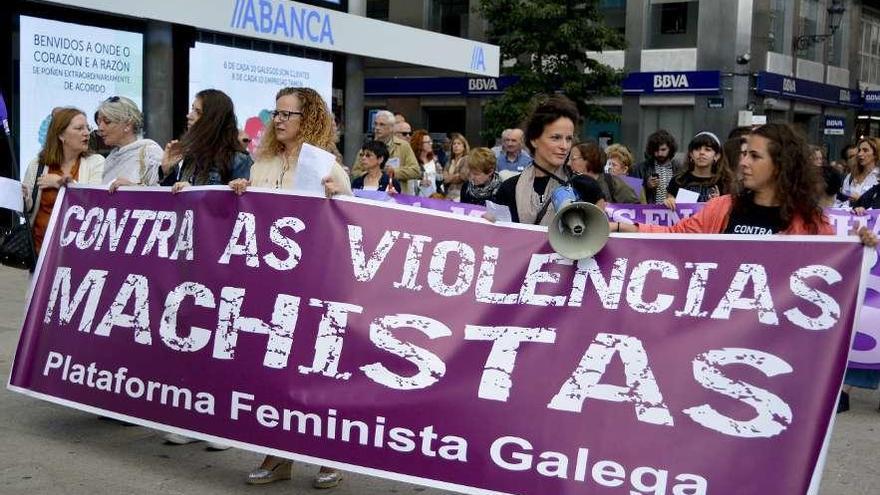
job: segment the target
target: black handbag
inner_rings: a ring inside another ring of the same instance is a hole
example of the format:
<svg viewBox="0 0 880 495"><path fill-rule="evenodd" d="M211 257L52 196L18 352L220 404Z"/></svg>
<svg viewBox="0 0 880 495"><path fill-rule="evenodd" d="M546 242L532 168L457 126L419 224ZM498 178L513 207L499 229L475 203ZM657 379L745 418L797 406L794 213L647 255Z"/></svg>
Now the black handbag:
<svg viewBox="0 0 880 495"><path fill-rule="evenodd" d="M37 256L29 219L30 214L36 206L37 186L35 181L32 191L32 206L23 214L14 213L12 226L2 237L0 241L0 264L15 268L27 270L33 272L36 266ZM36 177L39 178L43 170L44 165L40 164Z"/></svg>

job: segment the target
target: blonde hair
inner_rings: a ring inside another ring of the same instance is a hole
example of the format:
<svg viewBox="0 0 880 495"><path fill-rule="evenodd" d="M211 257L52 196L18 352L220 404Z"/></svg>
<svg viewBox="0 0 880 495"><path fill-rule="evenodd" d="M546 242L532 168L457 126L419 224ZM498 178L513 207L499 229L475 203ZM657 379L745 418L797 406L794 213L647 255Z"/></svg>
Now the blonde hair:
<svg viewBox="0 0 880 495"><path fill-rule="evenodd" d="M296 140L296 145L307 143L333 153L336 149L334 139L332 117L320 95L315 90L306 87L298 88L287 87L280 90L276 95L276 101L282 97L292 95L297 97L301 104L299 130ZM284 152L284 146L276 137L274 126L271 121L262 137L257 155L258 159L265 159L280 155Z"/></svg>
<svg viewBox="0 0 880 495"><path fill-rule="evenodd" d="M459 133L454 132L449 135L450 154L451 158L457 158L453 155L452 146L456 140L460 141L463 145L464 151L461 156L462 157L467 156L470 151L470 147L468 141L463 135Z"/></svg>
<svg viewBox="0 0 880 495"><path fill-rule="evenodd" d="M96 114L105 118L110 122L119 123L127 123L131 125L133 133L139 137L143 131L144 119L143 114L132 99L122 96L113 96L103 101L98 108Z"/></svg>
<svg viewBox="0 0 880 495"><path fill-rule="evenodd" d="M605 152L608 159L617 157L621 162L621 164L628 168L632 168L634 160L633 156L629 149L625 146L620 144L613 144L608 146Z"/></svg>
<svg viewBox="0 0 880 495"><path fill-rule="evenodd" d="M478 171L484 174L489 174L494 172L496 168L496 158L494 153L489 148L479 147L470 151L466 156L465 164L469 169Z"/></svg>

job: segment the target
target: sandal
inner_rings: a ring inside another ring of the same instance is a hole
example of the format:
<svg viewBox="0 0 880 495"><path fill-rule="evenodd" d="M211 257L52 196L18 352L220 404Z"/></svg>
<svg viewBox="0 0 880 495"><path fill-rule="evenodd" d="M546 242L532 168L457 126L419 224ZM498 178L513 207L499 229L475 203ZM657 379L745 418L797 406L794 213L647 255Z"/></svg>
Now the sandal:
<svg viewBox="0 0 880 495"><path fill-rule="evenodd" d="M338 471L330 471L328 472L320 472L315 475L313 482L313 487L317 489L328 489L337 487L342 479L342 473Z"/></svg>
<svg viewBox="0 0 880 495"><path fill-rule="evenodd" d="M246 482L252 485L260 485L282 480L291 480L292 462L290 461L282 460L270 469L263 468L259 468L253 471L248 474Z"/></svg>

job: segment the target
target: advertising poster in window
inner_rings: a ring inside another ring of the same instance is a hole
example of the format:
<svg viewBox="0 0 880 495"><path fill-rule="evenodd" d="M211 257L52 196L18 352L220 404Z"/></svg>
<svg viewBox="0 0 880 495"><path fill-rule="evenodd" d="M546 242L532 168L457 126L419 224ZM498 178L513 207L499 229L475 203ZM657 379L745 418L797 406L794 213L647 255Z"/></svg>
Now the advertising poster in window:
<svg viewBox="0 0 880 495"><path fill-rule="evenodd" d="M274 98L278 90L287 87L310 87L318 92L330 108L332 91L332 63L309 59L201 43L196 43L190 52L190 73L189 94L191 102L199 91L206 89L218 89L228 94L234 103L239 126L248 134L251 140L247 150L253 152L259 145L265 125L270 122L270 112L276 108Z"/></svg>
<svg viewBox="0 0 880 495"><path fill-rule="evenodd" d="M29 161L36 157L43 146L53 109L59 107L75 107L84 111L91 126L95 127L94 114L100 102L111 96L124 96L130 98L141 108L143 100L143 35L137 33L55 21L21 15L20 22L20 150L19 163L22 177Z"/></svg>

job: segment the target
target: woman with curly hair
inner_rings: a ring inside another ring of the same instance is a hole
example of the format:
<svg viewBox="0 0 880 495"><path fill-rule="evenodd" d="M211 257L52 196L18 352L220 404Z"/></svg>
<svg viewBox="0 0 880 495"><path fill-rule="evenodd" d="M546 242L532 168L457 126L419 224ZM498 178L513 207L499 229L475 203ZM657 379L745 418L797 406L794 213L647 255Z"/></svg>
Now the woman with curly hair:
<svg viewBox="0 0 880 495"><path fill-rule="evenodd" d="M460 133L450 133L450 159L443 173L443 181L447 198L456 201L460 199L462 187L468 179L469 169L464 165L465 157L469 154L470 150L469 144L466 138Z"/></svg>
<svg viewBox="0 0 880 495"><path fill-rule="evenodd" d="M607 157L609 168L608 172L612 175L617 176L627 176L633 165L634 159L631 151L626 146L619 144L612 144L606 148L605 153Z"/></svg>
<svg viewBox="0 0 880 495"><path fill-rule="evenodd" d="M722 159L722 145L718 137L713 133L704 131L696 134L689 144L685 170L677 174L669 183L667 187L667 194L664 204L670 209L675 209L678 190L683 189L698 193L697 202L701 203L718 196L730 193L734 182L733 175L726 161Z"/></svg>
<svg viewBox="0 0 880 495"><path fill-rule="evenodd" d="M611 232L652 232L768 235L773 234L814 234L833 235L834 231L820 204L820 191L822 184L819 169L812 165L807 144L802 136L787 124L770 123L757 128L747 136L748 150L740 162L741 188L737 193L724 195L711 199L701 211L671 227L664 226L611 222ZM863 227L858 233L866 245L876 244L877 238Z"/></svg>
<svg viewBox="0 0 880 495"><path fill-rule="evenodd" d="M307 143L332 153L335 148L335 134L333 128L332 117L320 95L314 89L288 87L280 90L276 96L275 109L272 113L272 123L265 131L258 150L256 162L252 166L250 179L235 179L229 185L236 194L243 194L248 186L291 190L294 186L294 178L302 145ZM292 461L270 455L265 457L260 467L250 472L246 483L256 485L291 479ZM352 191L347 175L339 163L334 163L329 176L322 180L327 196L338 194L352 195ZM314 488L332 488L339 484L343 474L333 469L322 466L313 481Z"/></svg>
<svg viewBox="0 0 880 495"><path fill-rule="evenodd" d="M193 109L199 109L198 118L193 121L179 142L169 145L166 150L162 168L165 173L169 173L168 164L180 161L179 168L172 192L176 193L186 187L194 185L217 185L226 184L237 179L245 179L249 176L252 160L246 152L238 138L238 127L232 100L224 92L214 89L207 89L197 93L193 103Z"/></svg>
<svg viewBox="0 0 880 495"><path fill-rule="evenodd" d="M320 95L312 88L296 88L288 87L280 90L276 96L276 109L271 113L272 119L271 125L267 126L256 154L256 160L251 169L250 179L238 179L231 182L230 186L238 194L243 193L248 186L290 190L294 188L294 178L302 145L306 143L332 153L335 149L335 135L333 129L332 117ZM324 178L323 182L327 196L337 194L352 195L348 176L339 163L334 163L330 176Z"/></svg>

